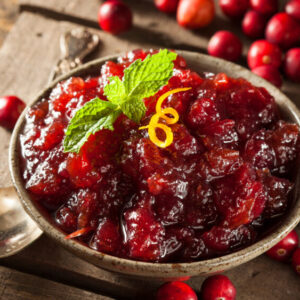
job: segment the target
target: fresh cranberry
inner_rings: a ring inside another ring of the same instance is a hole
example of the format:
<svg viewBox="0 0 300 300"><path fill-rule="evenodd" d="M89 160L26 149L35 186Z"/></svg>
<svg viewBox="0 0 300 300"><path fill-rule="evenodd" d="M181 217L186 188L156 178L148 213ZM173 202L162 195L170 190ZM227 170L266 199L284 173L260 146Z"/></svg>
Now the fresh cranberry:
<svg viewBox="0 0 300 300"><path fill-rule="evenodd" d="M154 2L157 8L161 11L167 13L174 13L176 12L179 0L154 0Z"/></svg>
<svg viewBox="0 0 300 300"><path fill-rule="evenodd" d="M292 265L297 274L300 275L300 248L298 248L298 250L297 248L293 254L292 259Z"/></svg>
<svg viewBox="0 0 300 300"><path fill-rule="evenodd" d="M267 21L266 17L263 15L259 13L254 10L249 10L245 15L242 22L242 27L244 34L251 38L257 39L258 38L262 37L264 34L265 28Z"/></svg>
<svg viewBox="0 0 300 300"><path fill-rule="evenodd" d="M177 21L181 26L193 29L195 29L207 26L213 21L215 15L215 11L214 2L211 0L180 0L177 11Z"/></svg>
<svg viewBox="0 0 300 300"><path fill-rule="evenodd" d="M126 31L130 29L132 25L132 14L130 9L126 4L121 1L117 0L110 0L103 3L100 7L98 14L98 20L100 27L104 30L109 32L113 34L118 34L122 32Z"/></svg>
<svg viewBox="0 0 300 300"><path fill-rule="evenodd" d="M293 17L294 18L300 21L300 1L298 0L291 0L286 4L285 9L286 13Z"/></svg>
<svg viewBox="0 0 300 300"><path fill-rule="evenodd" d="M277 45L271 43L265 40L258 40L253 43L250 48L247 56L249 69L253 69L264 65L270 65L276 68L279 68L282 62L282 53L280 49Z"/></svg>
<svg viewBox="0 0 300 300"><path fill-rule="evenodd" d="M290 49L286 54L284 64L284 70L286 75L292 80L296 82L300 82L300 48L292 48L294 49Z"/></svg>
<svg viewBox="0 0 300 300"><path fill-rule="evenodd" d="M0 97L0 126L2 126L10 130L13 129L20 115L26 106L22 100L15 96L2 96L4 97Z"/></svg>
<svg viewBox="0 0 300 300"><path fill-rule="evenodd" d="M197 300L198 298L196 294L192 288L188 285L185 283L181 281L173 281L175 282L166 283L159 288L157 292L156 299L157 300Z"/></svg>
<svg viewBox="0 0 300 300"><path fill-rule="evenodd" d="M292 17L286 13L278 13L272 17L269 21L267 25L265 34L268 41L276 44L285 49L291 48L300 41L300 24Z"/></svg>
<svg viewBox="0 0 300 300"><path fill-rule="evenodd" d="M234 18L232 19L238 18L242 18L244 14L245 14L249 7L249 0L219 0L219 4L224 14L230 18Z"/></svg>
<svg viewBox="0 0 300 300"><path fill-rule="evenodd" d="M264 15L270 16L277 12L278 10L278 0L250 0L251 8Z"/></svg>
<svg viewBox="0 0 300 300"><path fill-rule="evenodd" d="M298 236L295 230L293 230L283 239L273 247L265 253L269 256L269 257L275 260L283 262L287 261L292 255L298 246L299 240Z"/></svg>
<svg viewBox="0 0 300 300"><path fill-rule="evenodd" d="M213 56L222 58L228 60L232 61L236 61L240 58L242 50L242 45L239 39L236 35L229 31L217 31L211 38L208 44L208 53Z"/></svg>
<svg viewBox="0 0 300 300"><path fill-rule="evenodd" d="M263 65L252 69L252 71L253 73L265 79L274 85L279 88L282 86L282 78L280 72L274 67L270 65Z"/></svg>
<svg viewBox="0 0 300 300"><path fill-rule="evenodd" d="M234 286L227 276L221 275L215 275L210 277L205 280L202 286L201 292L202 298L204 300L215 300L219 299L226 300L234 300L236 296L236 290Z"/></svg>

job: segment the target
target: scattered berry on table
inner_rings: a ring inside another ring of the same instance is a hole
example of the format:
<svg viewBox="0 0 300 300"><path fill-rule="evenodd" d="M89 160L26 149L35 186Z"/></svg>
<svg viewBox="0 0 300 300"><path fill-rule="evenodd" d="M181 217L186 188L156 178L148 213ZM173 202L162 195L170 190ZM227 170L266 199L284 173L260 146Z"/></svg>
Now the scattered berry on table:
<svg viewBox="0 0 300 300"><path fill-rule="evenodd" d="M209 25L213 21L215 14L215 8L213 0L180 0L177 11L177 21L181 26L193 29L201 28Z"/></svg>
<svg viewBox="0 0 300 300"><path fill-rule="evenodd" d="M292 259L292 265L295 271L299 276L300 274L300 248L298 248L298 250L297 248L293 254Z"/></svg>
<svg viewBox="0 0 300 300"><path fill-rule="evenodd" d="M240 58L242 50L242 44L239 39L236 35L229 31L219 31L214 34L209 41L208 46L208 53L212 56L219 57L228 60L232 61L236 61Z"/></svg>
<svg viewBox="0 0 300 300"><path fill-rule="evenodd" d="M286 54L284 62L284 71L288 78L296 82L300 82L300 48L292 48L294 49L290 49Z"/></svg>
<svg viewBox="0 0 300 300"><path fill-rule="evenodd" d="M161 11L167 13L174 13L176 12L179 0L154 0L154 2L157 8Z"/></svg>
<svg viewBox="0 0 300 300"><path fill-rule="evenodd" d="M225 300L234 300L236 296L236 290L233 284L227 276L223 275L215 275L206 279L202 285L201 294L203 300L216 300L220 299Z"/></svg>
<svg viewBox="0 0 300 300"><path fill-rule="evenodd" d="M294 251L297 249L299 241L298 235L295 230L293 230L283 239L273 247L265 253L269 256L269 257L275 260L279 261L284 262L288 261L291 257Z"/></svg>
<svg viewBox="0 0 300 300"><path fill-rule="evenodd" d="M282 12L283 13L278 13L273 16L269 21L266 27L266 33L265 31L266 39L270 42L278 45L284 49L288 49L296 45L300 42L300 24L292 17L286 13Z"/></svg>
<svg viewBox="0 0 300 300"><path fill-rule="evenodd" d="M105 2L100 6L98 14L98 20L100 27L104 30L113 34L118 34L126 31L130 29L132 25L132 14L130 9L127 4L121 1L117 0L110 0Z"/></svg>
<svg viewBox="0 0 300 300"><path fill-rule="evenodd" d="M282 86L282 78L280 73L278 69L271 65L261 65L263 66L254 67L256 68L252 69L252 72L261 77L265 79L274 85L279 88Z"/></svg>
<svg viewBox="0 0 300 300"><path fill-rule="evenodd" d="M277 45L271 43L265 40L258 40L254 42L253 42L248 52L247 59L249 68L252 69L265 65L274 66L272 67L278 68L281 66L283 55L280 49Z"/></svg>
<svg viewBox="0 0 300 300"><path fill-rule="evenodd" d="M249 0L219 0L219 4L224 14L230 18L234 19L238 19L243 17L244 13L245 14L249 7Z"/></svg>
<svg viewBox="0 0 300 300"><path fill-rule="evenodd" d="M173 282L167 283L163 285L158 289L156 297L156 300L197 300L198 298L196 294L192 288L188 285L185 283L181 281L175 281Z"/></svg>
<svg viewBox="0 0 300 300"><path fill-rule="evenodd" d="M0 97L0 126L2 126L9 130L13 129L20 115L26 106L22 100L15 96L2 96L4 97Z"/></svg>
<svg viewBox="0 0 300 300"><path fill-rule="evenodd" d="M245 15L242 21L242 29L245 35L251 38L255 39L260 38L264 36L264 33L267 22L267 18L263 15L259 13L254 10L249 10Z"/></svg>

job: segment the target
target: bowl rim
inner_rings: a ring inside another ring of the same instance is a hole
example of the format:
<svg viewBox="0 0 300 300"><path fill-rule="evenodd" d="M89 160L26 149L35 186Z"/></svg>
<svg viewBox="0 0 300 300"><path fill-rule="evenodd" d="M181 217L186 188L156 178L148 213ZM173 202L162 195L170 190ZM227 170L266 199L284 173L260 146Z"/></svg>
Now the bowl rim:
<svg viewBox="0 0 300 300"><path fill-rule="evenodd" d="M25 116L29 108L39 101L53 89L57 83L70 77L101 65L109 60L114 60L124 53L102 57L89 62L59 77L47 86L23 112L18 120L11 137L9 149L9 168L13 183L18 193L25 210L44 232L65 248L73 252L82 258L105 269L122 273L150 277L175 278L185 276L193 276L205 274L212 272L220 272L251 260L272 247L292 230L300 222L300 199L296 198L294 207L287 216L276 229L259 240L243 249L215 258L193 262L177 263L156 263L139 261L121 258L94 250L77 241L64 239L66 234L61 231L45 218L31 199L29 194L25 189L19 168L18 145L19 136L24 124ZM187 51L176 50L176 53L183 56L206 61L209 64L222 65L226 74L227 70L234 69L236 73L239 73L238 77L246 77L248 81L252 81L261 82L260 86L265 87L275 98L274 93L284 101L289 113L293 116L299 126L300 124L300 113L295 104L286 96L280 91L268 82L257 76L250 71L243 67L230 62L203 54ZM298 183L294 188L298 190Z"/></svg>

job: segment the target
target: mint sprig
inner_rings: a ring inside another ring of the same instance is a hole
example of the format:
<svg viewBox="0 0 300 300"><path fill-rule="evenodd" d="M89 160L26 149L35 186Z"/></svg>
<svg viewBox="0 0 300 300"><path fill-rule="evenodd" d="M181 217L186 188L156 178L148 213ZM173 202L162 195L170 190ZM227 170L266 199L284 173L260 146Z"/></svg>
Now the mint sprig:
<svg viewBox="0 0 300 300"><path fill-rule="evenodd" d="M116 76L109 78L109 83L104 87L104 93L109 101L106 101L96 98L88 102L76 112L68 125L64 140L64 152L74 152L78 153L91 134L95 134L98 130L105 129L114 130L113 124L120 114L122 113L138 124L145 114L146 108L143 99L154 95L163 86L167 84L173 73L173 62L178 55L165 49L153 55L149 55L142 61L139 59L132 63L129 67L124 70L124 76L122 80Z"/></svg>

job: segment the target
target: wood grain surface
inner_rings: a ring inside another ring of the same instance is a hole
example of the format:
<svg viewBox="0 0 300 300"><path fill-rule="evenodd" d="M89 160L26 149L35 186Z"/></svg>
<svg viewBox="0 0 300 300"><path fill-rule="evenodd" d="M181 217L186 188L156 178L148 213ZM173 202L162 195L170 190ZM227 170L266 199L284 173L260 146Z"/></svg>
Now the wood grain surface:
<svg viewBox="0 0 300 300"><path fill-rule="evenodd" d="M100 30L97 24L97 12L100 0L19 0L23 11L0 50L0 94L16 94L29 104L41 89L47 84L50 72L60 56L59 43L60 34L67 30L84 24L93 27L93 31L99 35L101 40L100 46L89 59L138 48L167 47L205 52L209 36L218 29L231 28L240 35L240 30L238 26L227 21L220 15L209 28L199 31L189 31L178 26L174 17L160 13L154 8L152 3L144 3L140 1L127 1L134 11L135 23L133 30L120 36L112 36ZM0 261L0 285L0 298L7 299L75 299L106 299L101 294L120 299L153 299L153 294L160 283L123 276L102 270L76 257L56 244L46 236L42 236L39 240L17 255ZM299 278L292 272L290 266L273 262L264 255L252 261L226 273L234 281L238 291L238 300L300 300ZM0 128L0 173L0 187L12 185L8 171L7 152L10 134ZM296 103L300 104L300 89L298 85L285 81L284 90ZM199 292L203 278L192 278L188 283ZM251 42L243 37L247 46ZM245 57L239 62L245 65ZM244 53L248 50L245 46Z"/></svg>
<svg viewBox="0 0 300 300"><path fill-rule="evenodd" d="M48 299L57 300L61 299L68 300L81 300L85 299L94 300L112 300L112 298L100 295L84 290L52 281L36 276L31 275L0 266L0 299L11 300L27 300L31 299L42 300Z"/></svg>

